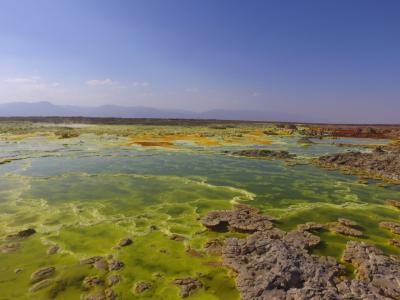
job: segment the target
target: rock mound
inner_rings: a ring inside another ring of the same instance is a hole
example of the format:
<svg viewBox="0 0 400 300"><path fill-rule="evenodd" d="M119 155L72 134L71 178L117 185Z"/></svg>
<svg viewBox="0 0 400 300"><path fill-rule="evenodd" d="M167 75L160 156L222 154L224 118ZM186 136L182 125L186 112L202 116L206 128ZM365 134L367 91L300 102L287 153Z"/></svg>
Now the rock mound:
<svg viewBox="0 0 400 300"><path fill-rule="evenodd" d="M370 153L354 152L348 152L323 156L316 161L318 165L342 169L348 169L357 172L361 172L369 174L372 177L377 177L394 181L400 181L400 151L385 151L380 148Z"/></svg>

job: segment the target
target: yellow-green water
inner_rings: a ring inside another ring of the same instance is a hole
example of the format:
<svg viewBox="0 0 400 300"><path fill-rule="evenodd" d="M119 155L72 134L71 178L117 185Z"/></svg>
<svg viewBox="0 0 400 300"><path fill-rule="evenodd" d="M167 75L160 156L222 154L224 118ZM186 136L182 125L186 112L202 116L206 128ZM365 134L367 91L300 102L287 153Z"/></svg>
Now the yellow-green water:
<svg viewBox="0 0 400 300"><path fill-rule="evenodd" d="M391 185L382 186L377 182L359 183L358 178L304 164L289 166L281 161L242 158L225 155L224 150L241 149L237 146L198 147L189 143L177 149L143 148L139 146L126 146L123 136L84 134L76 138L61 140L36 137L15 141L0 140L0 157L15 159L0 166L0 246L6 243L5 236L30 227L36 228L37 233L19 242L21 247L14 253L0 253L0 299L76 299L93 291L82 290L82 278L92 274L105 278L105 272L79 263L80 258L96 255L112 255L126 265L114 274L120 274L122 281L114 288L121 299L179 299L179 289L172 282L175 278L198 277L205 286L188 299L239 299L230 271L218 265L220 258L207 256L203 250L204 243L211 238L223 237L219 234L205 231L197 219L207 212L218 209L229 209L233 203L242 202L260 208L262 212L277 217L277 226L289 230L306 221L329 223L341 216L357 221L364 234L363 239L381 248L387 253L400 254L400 250L389 246L388 241L393 235L377 225L382 221L398 221L400 212L385 204L386 200L400 198L400 187ZM339 152L345 150L328 143L305 147L297 144L296 137L275 138L269 149L287 149L300 155L299 163L303 163L310 157L325 153ZM348 237L321 231L322 244L312 251L317 254L334 256L339 259ZM29 292L31 273L43 266L53 266L57 269L50 286L37 292ZM139 281L152 282L152 288L140 295L134 295L130 290ZM118 250L113 248L123 237L132 237L133 244ZM60 245L60 251L53 255L46 255L48 247L54 244ZM171 240L170 234L178 234L187 238L183 242ZM202 255L194 256L186 253L188 248L200 251ZM24 271L14 273L18 267Z"/></svg>

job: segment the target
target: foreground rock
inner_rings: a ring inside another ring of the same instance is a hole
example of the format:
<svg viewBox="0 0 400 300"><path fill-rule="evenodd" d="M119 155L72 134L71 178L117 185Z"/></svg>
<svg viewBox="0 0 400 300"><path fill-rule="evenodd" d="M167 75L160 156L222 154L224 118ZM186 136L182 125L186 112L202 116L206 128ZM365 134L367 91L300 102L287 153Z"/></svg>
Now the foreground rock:
<svg viewBox="0 0 400 300"><path fill-rule="evenodd" d="M198 289L202 288L204 286L203 285L200 280L193 278L190 277L181 279L176 279L172 282L177 285L180 286L180 296L183 298L185 298L191 295Z"/></svg>
<svg viewBox="0 0 400 300"><path fill-rule="evenodd" d="M234 155L249 157L261 158L282 159L289 159L294 158L297 156L286 151L278 151L263 149L251 149L249 150L245 150L233 152L231 153Z"/></svg>
<svg viewBox="0 0 400 300"><path fill-rule="evenodd" d="M356 172L361 172L370 175L370 177L376 177L398 182L400 182L400 152L399 150L388 152L390 151L385 151L380 148L376 148L372 153L350 152L321 156L316 162L317 164L322 166L348 170Z"/></svg>
<svg viewBox="0 0 400 300"><path fill-rule="evenodd" d="M382 251L374 247L361 242L349 241L343 254L343 260L352 264L356 269L355 273L357 277L353 280L347 282L341 286L346 285L344 292L348 292L347 286L351 290L357 289L360 298L365 299L368 297L377 297L374 299L381 299L385 297L396 299L400 298L400 257L396 256L390 257L383 255Z"/></svg>
<svg viewBox="0 0 400 300"><path fill-rule="evenodd" d="M400 299L400 257L387 257L378 249L360 242L351 241L347 243L343 256L344 261L353 264L356 270L354 279L350 280L345 277L347 272L344 266L337 263L335 258L308 254L307 248L313 247L319 243L319 238L308 231L323 229L323 225L315 223L308 223L299 225L297 230L287 233L276 228L259 226L260 214L255 210L240 206L231 211L219 211L210 213L202 219L203 224L212 230L221 228L221 221L227 227L234 229L231 224L235 224L242 214L247 211L247 219L246 228L252 228L252 234L245 239L232 238L226 239L222 249L223 262L237 274L236 285L243 300L291 299L295 300L324 299ZM347 229L356 230L351 226L357 226L354 221L346 219L339 219L333 226L342 226Z"/></svg>
<svg viewBox="0 0 400 300"><path fill-rule="evenodd" d="M258 232L245 239L237 239L235 238L227 239L223 251L224 263L238 273L236 280L236 284L243 300L252 299L310 299L317 297L316 299L333 299L337 293L335 286L338 277L346 272L344 267L336 263L335 259L331 258L311 256L302 248L295 245L290 241L272 238L262 232Z"/></svg>

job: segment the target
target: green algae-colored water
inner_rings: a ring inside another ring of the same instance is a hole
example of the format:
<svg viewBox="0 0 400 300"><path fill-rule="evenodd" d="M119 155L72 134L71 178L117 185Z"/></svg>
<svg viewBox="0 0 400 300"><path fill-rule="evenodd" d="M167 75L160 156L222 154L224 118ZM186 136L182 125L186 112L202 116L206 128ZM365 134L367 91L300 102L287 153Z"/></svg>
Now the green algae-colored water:
<svg viewBox="0 0 400 300"><path fill-rule="evenodd" d="M221 266L219 257L206 256L202 246L211 238L222 238L223 234L205 231L197 219L208 212L219 209L230 209L234 203L243 203L260 208L262 212L277 217L277 227L290 231L298 224L310 221L329 223L342 216L356 221L364 234L361 239L376 245L387 253L400 254L400 250L389 246L388 241L393 235L377 225L382 221L398 221L400 213L386 204L387 199L399 199L400 186L383 185L375 181L363 183L356 177L322 169L305 163L308 158L327 153L334 153L347 150L330 142L313 144L306 147L298 144L295 137L275 138L270 146L263 146L271 149L288 150L299 155L298 164L288 165L281 161L243 158L227 155L223 151L243 149L237 146L202 147L185 144L179 149L162 149L125 146L123 137L88 134L65 140L50 140L43 137L28 138L20 141L0 141L0 157L13 159L0 165L0 237L32 227L38 232L30 237L20 241L18 250L12 253L0 253L0 299L77 299L97 289L83 290L81 281L85 276L94 275L105 278L107 272L79 264L80 259L96 255L110 255L126 264L122 269L113 272L121 276L121 282L113 288L121 299L179 299L179 288L171 282L177 278L198 277L205 286L187 299L239 299L233 279L228 270ZM312 251L320 255L332 255L339 259L348 237L321 231L322 244ZM43 266L54 266L56 271L48 287L35 292L29 291L31 273ZM140 281L152 282L152 288L139 295L132 293L132 288ZM134 244L120 249L113 248L124 237L131 237ZM46 255L47 248L55 243L61 250L53 255ZM371 141L345 139L345 143L367 144ZM185 241L176 241L169 238L174 233L185 237ZM7 243L2 237L0 246ZM196 250L194 255L188 249Z"/></svg>

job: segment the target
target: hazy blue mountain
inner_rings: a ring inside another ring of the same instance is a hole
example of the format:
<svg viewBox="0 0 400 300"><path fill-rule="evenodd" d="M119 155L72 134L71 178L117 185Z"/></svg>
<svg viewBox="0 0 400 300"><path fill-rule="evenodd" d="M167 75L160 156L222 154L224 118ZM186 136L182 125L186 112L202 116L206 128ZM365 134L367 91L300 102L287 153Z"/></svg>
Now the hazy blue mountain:
<svg viewBox="0 0 400 300"><path fill-rule="evenodd" d="M49 116L72 116L95 117L109 117L132 118L171 118L194 119L210 119L233 120L270 121L283 121L314 122L321 121L302 116L289 114L285 113L244 110L227 110L219 109L198 113L181 110L168 110L145 107L127 107L115 105L106 105L95 107L64 105L56 105L49 102L37 102L33 103L23 102L14 102L12 103L0 104L0 117L7 117L15 116L26 117Z"/></svg>

